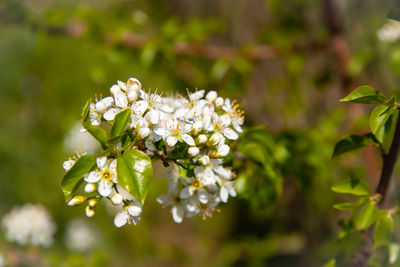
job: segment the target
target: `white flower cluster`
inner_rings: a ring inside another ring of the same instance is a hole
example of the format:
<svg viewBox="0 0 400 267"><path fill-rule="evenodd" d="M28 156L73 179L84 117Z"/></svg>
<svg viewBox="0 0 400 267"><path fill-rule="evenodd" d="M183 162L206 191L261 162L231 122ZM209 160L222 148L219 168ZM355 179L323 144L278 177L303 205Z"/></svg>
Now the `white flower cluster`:
<svg viewBox="0 0 400 267"><path fill-rule="evenodd" d="M24 206L12 208L12 211L3 218L2 223L8 240L15 242L21 245L28 245L49 247L53 242L53 235L56 230L56 226L52 219L43 206L30 204L25 204Z"/></svg>
<svg viewBox="0 0 400 267"><path fill-rule="evenodd" d="M85 252L90 250L95 247L99 240L99 234L95 227L88 222L82 219L74 219L68 222L65 237L66 246L71 250L79 252Z"/></svg>
<svg viewBox="0 0 400 267"><path fill-rule="evenodd" d="M211 216L217 205L221 202L227 202L228 197L236 195L233 182L234 174L228 167L224 167L224 159L230 151L230 142L237 139L242 131L244 120L243 112L236 103L218 96L215 91L210 91L206 95L204 89L188 94L188 99L179 95L174 97L170 96L163 97L156 93L146 92L141 88L141 84L136 78L130 78L126 83L120 81L110 88L111 96L100 99L90 105L90 118L92 126L99 126L105 123L113 123L117 114L130 108L131 114L127 129L134 138L136 147L151 157L158 157L167 165L173 163L175 167L174 175L170 175L170 180L168 194L158 197L157 201L164 206L172 206L172 213L174 221L178 223L182 222L184 216L189 217L200 214L205 218ZM84 176L85 186L85 192L91 193L96 191L101 197L109 199L114 205L122 207L122 211L117 214L114 220L115 226L120 227L128 223L136 224L140 219L142 208L141 203L119 185L116 169L117 161L113 156L97 158L97 168ZM91 198L86 209L86 214L90 217L94 215L94 209L98 198ZM88 199L82 196L77 196L70 201L69 205L79 205ZM67 171L74 165L76 158L64 162L64 167ZM122 148L120 142L117 146L117 150Z"/></svg>

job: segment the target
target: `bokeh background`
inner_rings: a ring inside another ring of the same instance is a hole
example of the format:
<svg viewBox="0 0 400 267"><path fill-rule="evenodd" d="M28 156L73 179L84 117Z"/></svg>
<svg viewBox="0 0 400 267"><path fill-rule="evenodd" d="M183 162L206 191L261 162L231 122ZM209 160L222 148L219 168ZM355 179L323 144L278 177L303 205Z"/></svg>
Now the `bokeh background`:
<svg viewBox="0 0 400 267"><path fill-rule="evenodd" d="M331 208L338 198L329 188L335 181L348 177L366 178L373 188L379 176L380 163L377 150L370 148L335 159L331 158L334 145L344 134L368 132L367 110L360 106L339 104L339 100L358 85L369 84L386 93L399 93L400 59L399 25L390 29L386 15L396 1L353 0L209 0L199 1L171 0L160 1L84 0L80 1L48 0L0 0L0 219L14 207L26 203L43 204L57 223L54 245L48 248L23 247L8 241L0 229L0 253L14 266L319 266L336 256L339 265L349 259L362 238L357 234L348 239L339 240L338 220L348 216ZM130 77L138 78L145 88L185 94L186 88L215 90L222 96L237 99L246 112L246 128L261 126L256 134L243 137L242 152L252 159L239 169L238 185L239 196L222 207L222 212L205 221L200 218L188 219L179 225L174 223L168 210L161 208L154 199L167 189L161 166L154 181L140 225L118 229L113 226L113 217L105 206L100 204L93 219L84 217L84 207L66 207L59 183L63 175L62 162L81 146L90 150L90 142L80 137L78 124L82 107L86 100L100 94L106 95L116 80L126 81ZM84 252L75 252L65 245L66 226L74 217L88 221L96 233L96 246ZM396 204L396 180L388 200ZM251 139L262 139L263 148L251 146Z"/></svg>

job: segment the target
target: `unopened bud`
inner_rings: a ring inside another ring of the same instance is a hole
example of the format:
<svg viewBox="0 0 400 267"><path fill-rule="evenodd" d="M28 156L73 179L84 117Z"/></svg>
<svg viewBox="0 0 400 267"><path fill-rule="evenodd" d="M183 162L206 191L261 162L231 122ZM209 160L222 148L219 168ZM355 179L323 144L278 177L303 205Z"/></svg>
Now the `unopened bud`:
<svg viewBox="0 0 400 267"><path fill-rule="evenodd" d="M95 210L89 206L86 206L85 212L87 217L93 217L95 214Z"/></svg>
<svg viewBox="0 0 400 267"><path fill-rule="evenodd" d="M129 102L134 102L138 97L138 95L136 91L134 90L129 90L127 94Z"/></svg>
<svg viewBox="0 0 400 267"><path fill-rule="evenodd" d="M200 151L198 147L192 146L194 147L190 147L188 150L188 154L193 157L197 156L198 155Z"/></svg>
<svg viewBox="0 0 400 267"><path fill-rule="evenodd" d="M199 144L205 144L207 141L207 136L203 134L199 135L196 139L196 143Z"/></svg>
<svg viewBox="0 0 400 267"><path fill-rule="evenodd" d="M147 138L150 134L151 132L149 128L145 127L144 128L140 128L138 132L138 137L139 139L143 139Z"/></svg>
<svg viewBox="0 0 400 267"><path fill-rule="evenodd" d="M218 144L218 142L219 144L222 138L223 138L221 134L219 133L214 133L209 139L207 142L207 145L211 147L212 146L214 146Z"/></svg>
<svg viewBox="0 0 400 267"><path fill-rule="evenodd" d="M84 187L84 191L87 193L91 193L95 191L96 189L96 188L95 184L91 183L89 183Z"/></svg>
<svg viewBox="0 0 400 267"><path fill-rule="evenodd" d="M118 205L122 204L123 199L121 194L117 193L115 194L111 197L111 201L114 205Z"/></svg>
<svg viewBox="0 0 400 267"><path fill-rule="evenodd" d="M101 101L100 101L96 103L95 107L97 112L102 114L103 113L106 111L107 107L106 103Z"/></svg>
<svg viewBox="0 0 400 267"><path fill-rule="evenodd" d="M217 97L215 100L215 106L217 107L221 107L224 103L224 99L221 97Z"/></svg>
<svg viewBox="0 0 400 267"><path fill-rule="evenodd" d="M141 89L141 84L139 80L135 78L129 78L127 84L128 90L133 90L137 91Z"/></svg>
<svg viewBox="0 0 400 267"><path fill-rule="evenodd" d="M195 121L197 122L193 123L192 127L192 131L194 135L196 135L203 129L203 125L202 121Z"/></svg>
<svg viewBox="0 0 400 267"><path fill-rule="evenodd" d="M209 164L210 160L210 158L206 155L201 157L200 156L199 160L198 160L200 164L204 166Z"/></svg>
<svg viewBox="0 0 400 267"><path fill-rule="evenodd" d="M121 92L121 88L117 85L113 85L110 89L110 93L115 96L118 92Z"/></svg>
<svg viewBox="0 0 400 267"><path fill-rule="evenodd" d="M136 217L140 215L142 211L142 207L138 205L131 205L129 206L128 207L128 211L129 215L134 216L132 217Z"/></svg>
<svg viewBox="0 0 400 267"><path fill-rule="evenodd" d="M229 153L230 149L230 147L228 145L224 144L220 146L219 146L217 150L216 155L218 157L224 157Z"/></svg>
<svg viewBox="0 0 400 267"><path fill-rule="evenodd" d="M206 96L206 100L212 102L217 98L217 92L215 91L212 91L208 92Z"/></svg>
<svg viewBox="0 0 400 267"><path fill-rule="evenodd" d="M76 206L81 204L87 200L87 197L79 195L78 195L74 197L68 202L68 206Z"/></svg>
<svg viewBox="0 0 400 267"><path fill-rule="evenodd" d="M96 207L96 206L98 202L98 200L94 198L93 198L88 201L88 205L92 208Z"/></svg>

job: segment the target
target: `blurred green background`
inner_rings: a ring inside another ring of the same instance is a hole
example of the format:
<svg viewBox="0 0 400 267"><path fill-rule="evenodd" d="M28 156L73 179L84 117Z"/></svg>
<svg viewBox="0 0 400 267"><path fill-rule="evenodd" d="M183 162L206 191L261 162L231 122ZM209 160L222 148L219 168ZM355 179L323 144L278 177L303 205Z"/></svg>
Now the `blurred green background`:
<svg viewBox="0 0 400 267"><path fill-rule="evenodd" d="M170 0L162 1L84 0L80 1L48 0L0 0L0 219L14 206L26 203L39 203L44 205L57 223L55 242L51 249L26 248L7 242L0 230L0 252L4 255L25 255L14 266L320 266L337 255L339 265L350 258L361 237L357 235L348 240L338 240L338 221L346 215L331 208L337 197L329 188L335 181L349 176L364 178L374 187L379 176L380 163L377 151L371 148L336 159L331 158L334 145L346 133L367 132L367 111L358 106L341 104L337 101L358 85L369 84L384 92L400 93L400 42L383 40L376 33L387 23L386 14L396 1L346 0L210 0L200 1ZM238 166L239 196L222 207L222 212L203 222L201 218L187 219L180 225L173 223L168 209L162 209L154 200L167 189L161 169L145 206L142 223L117 230L113 225L113 218L102 204L97 209L95 218L84 218L84 207L69 208L64 203L60 182L63 175L62 162L74 153L69 137L80 116L81 108L87 99L101 93L105 96L116 80L126 81L130 77L137 77L145 88L158 89L166 93L198 89L215 90L223 97L236 98L246 111L246 127L264 126L242 138L242 152L250 159L245 166ZM64 239L66 223L77 216L91 221L101 236L95 249L81 254L66 249ZM259 151L246 147L252 138L261 140L264 145ZM397 202L395 188L388 199Z"/></svg>

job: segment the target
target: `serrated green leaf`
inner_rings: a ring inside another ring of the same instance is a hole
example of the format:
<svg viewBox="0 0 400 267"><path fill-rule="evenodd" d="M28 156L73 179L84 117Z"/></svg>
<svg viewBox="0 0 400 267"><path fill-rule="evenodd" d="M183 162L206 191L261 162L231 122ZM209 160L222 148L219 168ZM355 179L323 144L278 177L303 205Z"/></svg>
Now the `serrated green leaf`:
<svg viewBox="0 0 400 267"><path fill-rule="evenodd" d="M336 265L336 260L335 259L331 259L331 260L322 266L323 267L335 267Z"/></svg>
<svg viewBox="0 0 400 267"><path fill-rule="evenodd" d="M400 8L391 8L387 16L390 19L397 20L395 21L400 21Z"/></svg>
<svg viewBox="0 0 400 267"><path fill-rule="evenodd" d="M357 207L358 206L354 203L337 203L339 204L334 204L333 208L340 210L351 210Z"/></svg>
<svg viewBox="0 0 400 267"><path fill-rule="evenodd" d="M335 157L347 152L361 148L371 143L374 144L377 142L375 138L372 134L366 134L364 135L351 135L344 138L339 141L335 146L334 151L332 156Z"/></svg>
<svg viewBox="0 0 400 267"><path fill-rule="evenodd" d="M98 126L92 126L89 113L90 109L90 101L88 101L85 105L82 112L82 124L85 129L95 138L100 142L104 150L107 146L106 147L107 136L107 132L102 128Z"/></svg>
<svg viewBox="0 0 400 267"><path fill-rule="evenodd" d="M361 180L351 178L341 181L330 188L335 192L345 194L349 194L359 196L369 195L370 191L369 187L367 183Z"/></svg>
<svg viewBox="0 0 400 267"><path fill-rule="evenodd" d="M384 210L380 210L379 215L376 222L373 235L374 243L374 248L376 248L382 245L387 245L391 243L393 230L393 220L391 216L388 212Z"/></svg>
<svg viewBox="0 0 400 267"><path fill-rule="evenodd" d="M75 190L77 185L80 183L84 175L88 173L96 163L96 158L92 155L84 155L78 159L72 168L67 172L63 178L62 183L62 190L63 190L66 202L68 201Z"/></svg>
<svg viewBox="0 0 400 267"><path fill-rule="evenodd" d="M131 113L131 109L127 109L118 113L115 117L114 123L112 128L111 131L111 137L113 137L120 136L124 131L129 121Z"/></svg>
<svg viewBox="0 0 400 267"><path fill-rule="evenodd" d="M384 102L385 100L385 96L381 93L375 89L370 86L360 86L354 90L347 96L339 101L343 102L347 102L365 104L379 104Z"/></svg>
<svg viewBox="0 0 400 267"><path fill-rule="evenodd" d="M134 196L143 204L149 190L150 182L153 176L153 171L151 159L146 154L141 151L137 150L129 150L117 156L117 171L118 179L120 184L123 188Z"/></svg>
<svg viewBox="0 0 400 267"><path fill-rule="evenodd" d="M369 228L375 221L377 217L378 213L378 210L373 202L369 202L361 208L360 212L357 218L356 219L356 225L357 229L362 230Z"/></svg>

